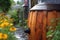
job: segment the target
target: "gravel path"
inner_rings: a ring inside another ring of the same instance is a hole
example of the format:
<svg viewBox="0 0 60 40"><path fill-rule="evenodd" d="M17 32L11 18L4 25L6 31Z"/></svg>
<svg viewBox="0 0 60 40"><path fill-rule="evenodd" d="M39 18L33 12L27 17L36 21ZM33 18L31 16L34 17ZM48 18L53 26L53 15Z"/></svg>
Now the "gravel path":
<svg viewBox="0 0 60 40"><path fill-rule="evenodd" d="M18 39L19 40L28 40L28 37L26 33L24 33L24 29L21 27L16 29L18 30L15 32L16 39L17 37Z"/></svg>

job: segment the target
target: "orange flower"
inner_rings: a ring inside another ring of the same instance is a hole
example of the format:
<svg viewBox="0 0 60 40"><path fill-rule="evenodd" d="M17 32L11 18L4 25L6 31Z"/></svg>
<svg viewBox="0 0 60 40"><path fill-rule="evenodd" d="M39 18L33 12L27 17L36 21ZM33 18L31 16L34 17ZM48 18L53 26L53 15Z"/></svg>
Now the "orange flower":
<svg viewBox="0 0 60 40"><path fill-rule="evenodd" d="M15 27L11 27L10 30L10 31L14 32L12 31L16 31L16 28Z"/></svg>

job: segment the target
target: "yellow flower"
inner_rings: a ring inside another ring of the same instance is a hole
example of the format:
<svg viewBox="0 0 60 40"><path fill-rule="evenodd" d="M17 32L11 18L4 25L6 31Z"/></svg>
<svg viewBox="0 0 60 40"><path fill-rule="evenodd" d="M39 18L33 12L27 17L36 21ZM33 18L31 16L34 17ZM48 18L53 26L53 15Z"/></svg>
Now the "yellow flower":
<svg viewBox="0 0 60 40"><path fill-rule="evenodd" d="M13 26L13 24L11 23L8 25Z"/></svg>
<svg viewBox="0 0 60 40"><path fill-rule="evenodd" d="M8 37L8 35L7 34L3 34L2 37L2 39L7 39Z"/></svg>
<svg viewBox="0 0 60 40"><path fill-rule="evenodd" d="M0 23L0 27L3 28L5 27L3 22L1 25Z"/></svg>
<svg viewBox="0 0 60 40"><path fill-rule="evenodd" d="M4 19L4 22L8 22L8 20L6 19Z"/></svg>
<svg viewBox="0 0 60 40"><path fill-rule="evenodd" d="M0 22L3 22L3 20L0 20Z"/></svg>
<svg viewBox="0 0 60 40"><path fill-rule="evenodd" d="M0 33L0 39L2 39L2 35L4 34Z"/></svg>
<svg viewBox="0 0 60 40"><path fill-rule="evenodd" d="M9 23L7 22L3 22L5 23L0 24L1 27L3 28L9 25Z"/></svg>
<svg viewBox="0 0 60 40"><path fill-rule="evenodd" d="M16 28L15 27L11 27L10 30L11 31L16 31Z"/></svg>
<svg viewBox="0 0 60 40"><path fill-rule="evenodd" d="M8 22L4 22L4 26L8 26L10 24Z"/></svg>
<svg viewBox="0 0 60 40"><path fill-rule="evenodd" d="M7 39L8 37L8 35L6 34L0 33L0 39Z"/></svg>

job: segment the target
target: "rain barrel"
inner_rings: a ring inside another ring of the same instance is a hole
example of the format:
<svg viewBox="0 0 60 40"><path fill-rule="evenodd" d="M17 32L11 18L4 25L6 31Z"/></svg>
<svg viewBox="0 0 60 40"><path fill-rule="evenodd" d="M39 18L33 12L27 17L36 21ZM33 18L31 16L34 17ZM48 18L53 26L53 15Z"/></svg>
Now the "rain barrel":
<svg viewBox="0 0 60 40"><path fill-rule="evenodd" d="M41 2L43 3L40 3L31 8L28 16L28 26L30 30L30 32L28 36L29 36L29 40L47 40L46 35L47 31L48 31L50 26L54 27L51 29L55 30L57 23L57 22L56 18L60 18L60 4L56 4ZM51 25L51 20L54 19L54 23L52 24Z"/></svg>

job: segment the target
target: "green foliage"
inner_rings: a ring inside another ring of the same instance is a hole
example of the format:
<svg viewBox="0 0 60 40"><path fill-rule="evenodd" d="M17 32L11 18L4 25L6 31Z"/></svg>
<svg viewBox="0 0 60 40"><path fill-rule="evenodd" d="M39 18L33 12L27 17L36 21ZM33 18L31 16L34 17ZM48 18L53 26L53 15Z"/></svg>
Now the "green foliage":
<svg viewBox="0 0 60 40"><path fill-rule="evenodd" d="M10 14L13 19L14 17L14 21L15 23L18 22L19 18L18 20L17 11L18 10L9 10L8 12L9 16Z"/></svg>
<svg viewBox="0 0 60 40"><path fill-rule="evenodd" d="M47 38L51 36L52 36L53 32L53 30L49 30L47 33Z"/></svg>
<svg viewBox="0 0 60 40"><path fill-rule="evenodd" d="M15 4L14 0L9 0L11 1L11 5L14 5Z"/></svg>
<svg viewBox="0 0 60 40"><path fill-rule="evenodd" d="M23 5L23 2L21 2L17 1L17 4Z"/></svg>
<svg viewBox="0 0 60 40"><path fill-rule="evenodd" d="M12 9L8 11L8 15L9 13L13 19L14 17L14 22L16 23L16 25L15 23L16 27L23 27L27 28L27 22L25 18L24 17L24 7L23 9L22 4L24 3L17 1L17 4L20 5L20 8L16 9ZM12 5L14 5L13 3ZM18 11L20 12L17 12ZM18 18L18 16L19 16L19 17ZM19 21L19 22L18 23L18 21Z"/></svg>
<svg viewBox="0 0 60 40"><path fill-rule="evenodd" d="M51 25L46 28L48 29L47 36L48 40L52 40L53 37L55 32L54 33L55 29L56 26L52 26L56 23L56 18L52 18L50 21Z"/></svg>
<svg viewBox="0 0 60 40"><path fill-rule="evenodd" d="M56 27L56 30L55 30L53 39L51 40L60 40L60 23L59 21Z"/></svg>
<svg viewBox="0 0 60 40"><path fill-rule="evenodd" d="M9 9L11 5L11 1L9 0L0 0L0 11L7 12Z"/></svg>
<svg viewBox="0 0 60 40"><path fill-rule="evenodd" d="M52 24L56 23L57 19L58 20L57 25L55 30L49 30L47 33L47 37L51 37L50 36L52 37L47 39L50 40L60 40L60 18L53 18L51 21L51 25L54 25ZM54 27L54 26L50 26L50 27Z"/></svg>

